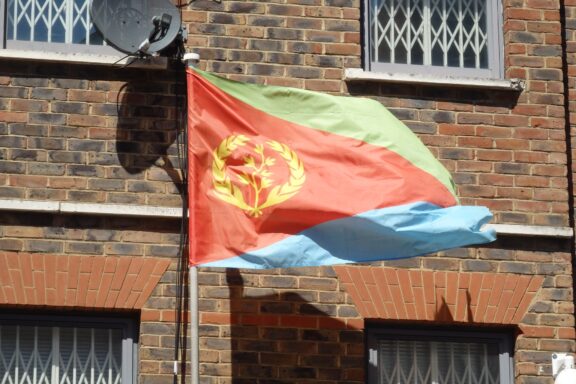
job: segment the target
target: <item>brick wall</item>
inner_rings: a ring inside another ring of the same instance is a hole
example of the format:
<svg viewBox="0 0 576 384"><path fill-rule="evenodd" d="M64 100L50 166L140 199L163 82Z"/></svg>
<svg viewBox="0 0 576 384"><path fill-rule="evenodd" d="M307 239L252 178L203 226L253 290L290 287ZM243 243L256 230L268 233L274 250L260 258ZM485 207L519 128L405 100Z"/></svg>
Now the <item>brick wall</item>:
<svg viewBox="0 0 576 384"><path fill-rule="evenodd" d="M234 383L275 382L292 382L297 381L363 383L364 350L363 343L362 320L339 287L339 282L330 268L304 268L288 271L272 270L259 273L251 273L228 270L224 273L217 269L207 270L201 275L200 304L201 317L200 344L202 349L200 372L208 383L228 382L232 376Z"/></svg>
<svg viewBox="0 0 576 384"><path fill-rule="evenodd" d="M376 98L412 128L453 174L463 203L489 206L497 223L557 226L571 226L566 142L560 11L558 1L532 0L504 0L506 75L526 80L524 92L455 87L343 81L344 69L361 67L360 0L195 1L182 11L189 33L188 48L201 54L200 67L239 80ZM184 87L183 71L175 65L168 71L134 68L118 68L0 59L0 199L14 199L127 204L174 207L181 204L177 136L180 129ZM204 384L313 382L318 383L363 383L365 378L364 325L399 319L363 317L331 267L307 269L259 272L204 269L200 272L201 373ZM139 383L172 383L179 232L179 220L118 218L83 215L37 214L1 211L0 216L0 251L77 256L170 258L171 264L141 310ZM517 334L515 360L516 383L550 384L550 353L575 351L572 278L572 240L502 236L491 246L446 251L433 256L383 263L386 267L407 270L535 276L543 278L525 315L514 329ZM568 51L574 53L574 4L567 2ZM569 58L570 111L574 120L574 74L572 54ZM434 321L410 322L416 325L453 324L454 319L436 317ZM494 326L489 320L479 325Z"/></svg>
<svg viewBox="0 0 576 384"><path fill-rule="evenodd" d="M342 69L348 67L358 67L360 63L360 0L306 0L300 1L259 2L255 1L224 1L220 4L210 1L197 1L184 13L183 18L190 34L188 44L201 55L202 61L201 67L211 71L226 74L235 79L252 82L299 87L318 91L339 93L345 91L345 86L342 82Z"/></svg>
<svg viewBox="0 0 576 384"><path fill-rule="evenodd" d="M129 204L145 204L163 206L179 206L181 202L178 192L179 186L176 138L182 126L176 115L183 110L182 84L183 74L172 71L149 71L133 69L110 69L99 67L27 62L23 63L3 61L0 72L0 94L3 100L0 112L0 132L2 139L0 152L0 198Z"/></svg>

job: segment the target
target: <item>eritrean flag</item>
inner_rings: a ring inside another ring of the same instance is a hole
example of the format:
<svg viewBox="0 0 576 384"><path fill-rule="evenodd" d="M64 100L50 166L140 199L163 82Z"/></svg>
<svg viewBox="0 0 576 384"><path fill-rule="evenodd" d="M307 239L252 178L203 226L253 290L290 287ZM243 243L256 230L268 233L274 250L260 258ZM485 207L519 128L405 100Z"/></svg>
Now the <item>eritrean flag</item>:
<svg viewBox="0 0 576 384"><path fill-rule="evenodd" d="M293 88L248 84L227 80L199 70L188 69L190 260L191 265L245 268L274 268L325 265L406 258L452 248L489 242L496 238L493 232L481 228L492 216L486 207L460 206L449 174L417 137L378 102L369 99L327 95Z"/></svg>

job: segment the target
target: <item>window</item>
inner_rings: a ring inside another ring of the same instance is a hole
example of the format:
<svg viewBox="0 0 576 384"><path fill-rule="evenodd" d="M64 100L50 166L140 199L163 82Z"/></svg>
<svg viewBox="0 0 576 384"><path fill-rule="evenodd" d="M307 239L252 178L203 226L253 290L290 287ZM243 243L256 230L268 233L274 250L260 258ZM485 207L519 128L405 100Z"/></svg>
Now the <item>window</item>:
<svg viewBox="0 0 576 384"><path fill-rule="evenodd" d="M134 366L135 338L131 320L115 320L107 318L86 320L80 319L59 319L53 317L35 320L27 317L15 318L0 317L0 383L61 384L116 384L133 382Z"/></svg>
<svg viewBox="0 0 576 384"><path fill-rule="evenodd" d="M425 330L373 329L368 331L369 365L369 384L395 384L399 383L424 384L513 384L512 361L512 346L507 334L499 333L435 331L433 327Z"/></svg>
<svg viewBox="0 0 576 384"><path fill-rule="evenodd" d="M499 0L366 0L365 34L367 41L365 49L366 63L368 71L448 76L473 77L499 79L503 77L502 50L502 24Z"/></svg>
<svg viewBox="0 0 576 384"><path fill-rule="evenodd" d="M102 36L93 25L90 18L89 6L90 0L0 0L0 19L5 21L3 27L0 31L0 44L6 44L1 48L17 50L113 55L119 55L118 51L111 47L106 45Z"/></svg>

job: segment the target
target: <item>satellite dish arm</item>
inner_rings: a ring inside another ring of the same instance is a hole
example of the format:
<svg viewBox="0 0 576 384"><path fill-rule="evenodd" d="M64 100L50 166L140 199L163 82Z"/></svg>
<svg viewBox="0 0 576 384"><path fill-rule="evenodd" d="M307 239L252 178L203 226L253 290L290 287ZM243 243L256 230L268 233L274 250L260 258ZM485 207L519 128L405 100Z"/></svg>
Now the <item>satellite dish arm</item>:
<svg viewBox="0 0 576 384"><path fill-rule="evenodd" d="M147 54L149 48L151 44L155 42L160 40L165 37L168 31L172 21L172 16L166 13L163 13L162 16L154 16L152 19L153 27L149 35L140 45L138 51L141 53Z"/></svg>

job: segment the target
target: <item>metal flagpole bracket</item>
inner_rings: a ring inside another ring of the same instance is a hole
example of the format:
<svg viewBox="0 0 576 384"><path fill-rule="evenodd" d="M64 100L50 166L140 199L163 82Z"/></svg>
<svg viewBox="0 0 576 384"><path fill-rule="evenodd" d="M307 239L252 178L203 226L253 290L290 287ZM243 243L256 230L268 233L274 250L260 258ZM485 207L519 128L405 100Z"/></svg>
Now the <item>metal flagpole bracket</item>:
<svg viewBox="0 0 576 384"><path fill-rule="evenodd" d="M201 56L197 53L189 52L184 54L182 60L188 67L192 67L196 66L199 62Z"/></svg>

